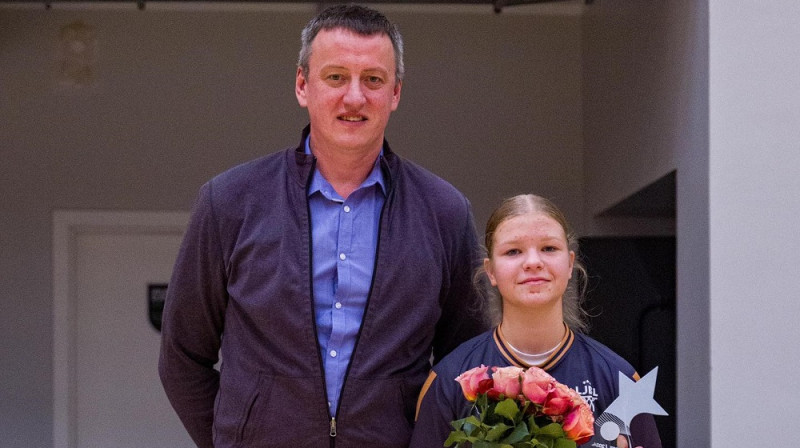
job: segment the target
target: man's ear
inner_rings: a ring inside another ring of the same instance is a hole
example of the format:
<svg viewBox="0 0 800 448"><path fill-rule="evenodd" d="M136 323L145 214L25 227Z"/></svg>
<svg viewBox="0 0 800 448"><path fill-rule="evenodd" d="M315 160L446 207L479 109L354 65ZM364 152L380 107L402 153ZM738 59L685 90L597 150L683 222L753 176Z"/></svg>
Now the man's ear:
<svg viewBox="0 0 800 448"><path fill-rule="evenodd" d="M307 83L303 71L302 66L297 68L296 78L295 91L298 102L301 107L307 107L306 91Z"/></svg>
<svg viewBox="0 0 800 448"><path fill-rule="evenodd" d="M391 110L394 111L396 110L399 104L401 94L402 86L402 81L400 81L395 84L393 94L392 102L392 106Z"/></svg>

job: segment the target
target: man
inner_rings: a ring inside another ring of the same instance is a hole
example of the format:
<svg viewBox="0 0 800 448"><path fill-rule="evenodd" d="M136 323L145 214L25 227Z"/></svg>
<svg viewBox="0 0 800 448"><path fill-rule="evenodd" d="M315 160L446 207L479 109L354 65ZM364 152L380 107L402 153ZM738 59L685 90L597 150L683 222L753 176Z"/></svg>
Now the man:
<svg viewBox="0 0 800 448"><path fill-rule="evenodd" d="M311 20L304 30L295 86L298 103L309 110L310 123L297 146L233 168L202 186L171 278L163 319L159 372L169 399L196 444L201 447L406 447L409 441L418 393L434 360L483 329L470 279L479 257L471 210L465 197L446 182L392 152L384 139L385 127L400 98L403 71L402 40L395 26L375 10L350 5L330 7ZM223 360L217 371L218 353Z"/></svg>

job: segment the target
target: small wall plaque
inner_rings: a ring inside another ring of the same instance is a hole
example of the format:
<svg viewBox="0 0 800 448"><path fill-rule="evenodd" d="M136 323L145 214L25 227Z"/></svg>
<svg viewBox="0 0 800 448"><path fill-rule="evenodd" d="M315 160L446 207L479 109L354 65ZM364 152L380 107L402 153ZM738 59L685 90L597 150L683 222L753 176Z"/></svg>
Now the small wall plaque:
<svg viewBox="0 0 800 448"><path fill-rule="evenodd" d="M161 283L157 284L148 284L148 313L150 322L156 330L160 332L161 330L162 315L167 292L167 283Z"/></svg>

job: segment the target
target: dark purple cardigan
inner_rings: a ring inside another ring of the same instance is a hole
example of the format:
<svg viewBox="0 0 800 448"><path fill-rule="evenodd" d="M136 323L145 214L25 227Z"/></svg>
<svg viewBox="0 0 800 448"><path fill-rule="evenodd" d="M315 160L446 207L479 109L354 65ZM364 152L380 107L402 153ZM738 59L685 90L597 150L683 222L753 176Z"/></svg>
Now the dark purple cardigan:
<svg viewBox="0 0 800 448"><path fill-rule="evenodd" d="M381 166L389 188L381 216L375 272L361 329L345 380L334 426L328 410L313 310L310 227L306 188L314 168L314 158L304 154L302 145L247 162L218 176L202 186L170 281L162 325L162 342L159 370L167 396L198 447L407 447L410 438L418 392L428 373L431 349L436 360L484 328L476 311L477 298L471 287L471 275L480 258L469 201L453 187L419 166L392 153L386 142ZM218 372L215 367L220 352L223 360Z"/></svg>

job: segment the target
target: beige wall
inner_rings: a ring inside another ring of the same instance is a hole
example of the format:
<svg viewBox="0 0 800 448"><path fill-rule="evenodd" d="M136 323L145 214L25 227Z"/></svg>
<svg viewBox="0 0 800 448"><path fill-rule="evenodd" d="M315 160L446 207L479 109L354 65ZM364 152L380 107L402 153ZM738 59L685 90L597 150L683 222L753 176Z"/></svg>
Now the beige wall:
<svg viewBox="0 0 800 448"><path fill-rule="evenodd" d="M225 168L296 142L306 118L293 96L293 76L300 29L313 12L312 6L268 5L258 8L204 10L158 9L154 3L141 12L129 4L63 10L56 2L54 8L0 6L0 254L0 362L3 366L0 384L0 446L45 447L52 444L52 345L51 226L53 209L188 210L200 183ZM528 190L553 197L578 224L582 222L581 22L572 5L562 14L533 9L496 15L489 6L458 10L446 7L386 8L406 37L407 77L400 106L387 132L394 149L445 177L471 197L480 229L492 208L501 197ZM96 83L83 89L68 88L57 84L57 48L59 29L78 19L92 26L97 34Z"/></svg>
<svg viewBox="0 0 800 448"><path fill-rule="evenodd" d="M586 8L583 18L583 69L584 191L584 210L590 223L590 233L674 234L674 218L610 217L603 213L679 167L679 152L689 148L703 150L703 143L694 127L698 116L705 114L697 102L697 88L702 82L705 65L691 56L700 50L698 39L704 28L696 20L696 2L685 1L665 2L638 2L607 0Z"/></svg>
<svg viewBox="0 0 800 448"><path fill-rule="evenodd" d="M587 213L598 214L676 168L676 148L682 143L677 132L680 118L685 117L689 105L680 89L687 67L685 59L686 47L692 44L687 30L691 25L684 16L684 11L676 3L612 1L602 2L587 9L584 19L584 111L586 197Z"/></svg>
<svg viewBox="0 0 800 448"><path fill-rule="evenodd" d="M700 1L642 2L623 0L601 0L585 10L583 32L585 210L589 232L602 235L618 233L632 234L674 232L677 238L677 366L677 447L709 447L711 438L710 415L709 270L708 121L708 3ZM676 172L676 218L602 217L597 215L672 171Z"/></svg>

